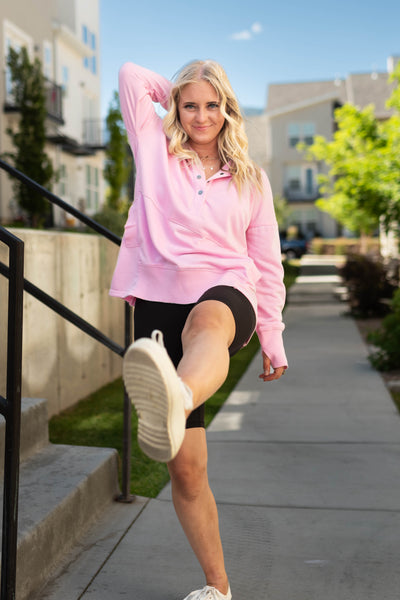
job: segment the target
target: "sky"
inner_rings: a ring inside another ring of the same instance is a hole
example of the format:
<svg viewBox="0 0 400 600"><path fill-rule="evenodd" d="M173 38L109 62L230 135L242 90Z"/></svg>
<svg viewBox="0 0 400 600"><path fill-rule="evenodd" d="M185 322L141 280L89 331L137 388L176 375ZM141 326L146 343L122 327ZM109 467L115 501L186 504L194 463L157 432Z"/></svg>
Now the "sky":
<svg viewBox="0 0 400 600"><path fill-rule="evenodd" d="M118 70L125 61L137 63L170 78L189 60L211 58L223 65L242 107L263 109L266 103L268 84L275 83L333 79L355 73L387 70L387 58L391 55L400 56L400 0L339 0L331 1L233 0L200 1L158 0L100 0L101 69L102 85L102 116L106 115L114 91L118 85Z"/></svg>

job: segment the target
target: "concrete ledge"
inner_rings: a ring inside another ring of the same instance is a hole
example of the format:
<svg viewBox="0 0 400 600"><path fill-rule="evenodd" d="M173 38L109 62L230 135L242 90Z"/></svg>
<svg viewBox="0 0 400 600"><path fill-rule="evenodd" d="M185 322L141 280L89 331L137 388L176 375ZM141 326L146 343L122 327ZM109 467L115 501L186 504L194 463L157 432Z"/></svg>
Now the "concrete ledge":
<svg viewBox="0 0 400 600"><path fill-rule="evenodd" d="M82 536L104 510L113 500L118 493L117 466L117 451L110 449L55 445L50 444L23 463L20 474L17 591L17 600L27 600L46 583L62 558Z"/></svg>
<svg viewBox="0 0 400 600"><path fill-rule="evenodd" d="M47 445L49 440L48 433L47 401L43 399L37 399L23 398L21 409L21 440L20 453L21 461L26 460L27 458ZM4 456L5 430L5 419L0 416L0 456ZM2 459L0 462L0 476L2 476L4 469L4 464Z"/></svg>

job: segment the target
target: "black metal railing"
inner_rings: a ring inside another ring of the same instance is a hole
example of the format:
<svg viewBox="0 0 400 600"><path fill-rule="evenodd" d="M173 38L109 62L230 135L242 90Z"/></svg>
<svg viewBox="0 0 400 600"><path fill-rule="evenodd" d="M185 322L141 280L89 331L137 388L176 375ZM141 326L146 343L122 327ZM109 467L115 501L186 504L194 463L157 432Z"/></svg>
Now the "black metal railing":
<svg viewBox="0 0 400 600"><path fill-rule="evenodd" d="M22 319L22 303L23 289L91 337L104 345L118 355L123 356L132 339L131 316L131 310L129 305L125 303L124 348L116 343L64 305L24 278L20 275L20 283L16 284L16 268L10 252L9 267L0 262L0 274L8 278L10 291L14 289L14 293L18 298L13 297L11 302L13 307L9 313L9 324L19 305ZM53 204L58 206L78 219L87 226L117 245L121 245L121 238L46 189L4 161L0 159L0 169L5 171L31 189L39 192ZM10 512L10 507L16 508L18 496L19 442L20 421L11 425L10 439L14 441L10 451L10 468L14 471L7 486L11 487L7 492L14 500L14 505L4 502L3 519L7 519L9 531L8 536L16 545L17 525L15 518L16 512ZM124 420L121 493L117 500L122 502L132 502L134 498L130 493L131 451L131 404L125 391L123 404ZM21 376L21 362L16 361L15 356L9 352L7 356L7 369L11 369L8 378L10 382L10 390L7 389L7 400L0 397L0 410L6 412L8 419L12 411L9 407L11 398L14 404L19 404L19 416L21 410L20 385L14 389L16 378ZM21 346L22 332L20 338L16 336L10 347L14 351ZM5 565L5 573L14 569L14 573L9 576L15 580L16 561L13 566ZM7 560L8 552L4 550L4 520L3 523L3 545L2 560ZM0 232L6 232L7 238L18 240L9 232L0 227ZM1 593L1 600L11 600L14 596ZM8 333L9 338L15 336L12 323ZM23 262L23 242L22 248L17 251L22 254ZM16 390L19 394L19 401L15 396ZM6 476L3 483L6 487ZM15 425L18 431L13 431Z"/></svg>
<svg viewBox="0 0 400 600"><path fill-rule="evenodd" d="M15 600L16 574L18 517L19 465L21 417L21 375L22 351L23 286L24 242L0 226L0 241L9 247L8 319L7 338L7 358L6 397L0 396L0 412L5 419L5 442L4 465L3 502L2 545L1 564L1 600Z"/></svg>

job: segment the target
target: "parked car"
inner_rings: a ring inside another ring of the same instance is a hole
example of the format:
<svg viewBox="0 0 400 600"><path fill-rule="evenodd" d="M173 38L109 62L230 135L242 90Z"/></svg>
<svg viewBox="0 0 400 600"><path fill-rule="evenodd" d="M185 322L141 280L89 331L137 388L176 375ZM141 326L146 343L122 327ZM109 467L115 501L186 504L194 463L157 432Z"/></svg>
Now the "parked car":
<svg viewBox="0 0 400 600"><path fill-rule="evenodd" d="M308 249L308 241L305 239L297 238L291 239L287 239L283 236L280 237L281 247L281 252L285 255L287 259L300 258L307 253Z"/></svg>

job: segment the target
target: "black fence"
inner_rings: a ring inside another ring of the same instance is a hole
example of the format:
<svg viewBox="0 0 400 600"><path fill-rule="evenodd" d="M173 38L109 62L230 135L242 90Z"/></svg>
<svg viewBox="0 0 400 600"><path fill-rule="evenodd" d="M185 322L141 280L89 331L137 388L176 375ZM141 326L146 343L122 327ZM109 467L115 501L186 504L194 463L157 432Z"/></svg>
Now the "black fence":
<svg viewBox="0 0 400 600"><path fill-rule="evenodd" d="M9 246L9 266L0 262L0 274L9 279L8 337L7 358L7 389L6 398L0 397L0 411L6 419L6 440L5 463L3 517L2 563L1 578L1 600L11 600L15 598L18 496L21 404L22 318L23 296L24 290L43 303L48 307L118 355L123 356L132 339L131 318L131 310L129 305L125 302L124 347L115 342L65 306L23 277L23 242L0 226L0 240ZM121 245L121 238L61 199L1 159L0 168L5 171L31 189L38 191L53 204L58 206L78 219L87 226L115 244ZM125 391L123 402L124 421L121 494L117 500L123 502L132 502L134 498L130 493L131 453L131 404Z"/></svg>

